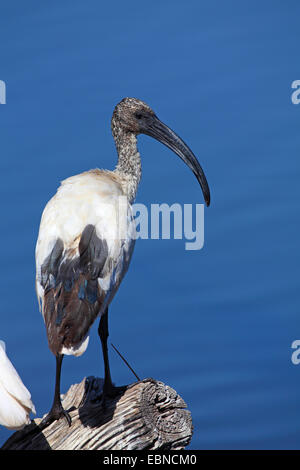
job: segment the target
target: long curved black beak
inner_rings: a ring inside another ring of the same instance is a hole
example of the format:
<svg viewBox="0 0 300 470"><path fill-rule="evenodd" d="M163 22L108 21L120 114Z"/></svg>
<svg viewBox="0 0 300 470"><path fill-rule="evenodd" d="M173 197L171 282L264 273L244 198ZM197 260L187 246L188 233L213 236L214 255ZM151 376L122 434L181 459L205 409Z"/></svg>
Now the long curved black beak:
<svg viewBox="0 0 300 470"><path fill-rule="evenodd" d="M156 115L154 115L149 123L149 120L146 126L143 126L142 133L151 136L168 147L182 159L185 163L194 173L201 187L206 205L209 206L210 202L210 190L203 170L197 159L191 150L179 136L165 124L158 119Z"/></svg>

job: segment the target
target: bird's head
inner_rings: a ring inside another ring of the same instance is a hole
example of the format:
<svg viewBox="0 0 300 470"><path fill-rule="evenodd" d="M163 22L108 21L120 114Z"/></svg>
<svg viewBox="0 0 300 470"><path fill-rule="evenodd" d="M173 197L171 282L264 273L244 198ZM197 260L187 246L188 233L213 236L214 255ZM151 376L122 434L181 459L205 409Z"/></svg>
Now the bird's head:
<svg viewBox="0 0 300 470"><path fill-rule="evenodd" d="M128 132L131 132L137 135L143 133L143 131L147 126L151 125L152 120L155 115L151 108L144 102L140 100L133 98L125 98L115 107L112 119L112 128L117 126Z"/></svg>
<svg viewBox="0 0 300 470"><path fill-rule="evenodd" d="M112 118L112 132L115 138L119 131L128 133L132 133L136 135L141 134L145 134L154 138L168 147L181 158L194 173L202 189L206 205L209 206L210 202L210 193L208 184L204 173L197 159L191 150L180 137L159 119L151 108L144 102L135 98L129 98L125 98L115 107Z"/></svg>

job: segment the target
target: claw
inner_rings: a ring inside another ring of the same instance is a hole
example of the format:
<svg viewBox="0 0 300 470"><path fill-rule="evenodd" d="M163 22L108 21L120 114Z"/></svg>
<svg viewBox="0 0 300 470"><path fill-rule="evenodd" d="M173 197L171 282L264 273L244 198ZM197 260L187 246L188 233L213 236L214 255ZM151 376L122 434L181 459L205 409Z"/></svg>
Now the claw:
<svg viewBox="0 0 300 470"><path fill-rule="evenodd" d="M61 419L59 418L65 417L66 420L69 426L71 426L72 420L69 413L60 405L60 406L53 406L47 416L43 419L39 426L42 429L44 429L55 421Z"/></svg>

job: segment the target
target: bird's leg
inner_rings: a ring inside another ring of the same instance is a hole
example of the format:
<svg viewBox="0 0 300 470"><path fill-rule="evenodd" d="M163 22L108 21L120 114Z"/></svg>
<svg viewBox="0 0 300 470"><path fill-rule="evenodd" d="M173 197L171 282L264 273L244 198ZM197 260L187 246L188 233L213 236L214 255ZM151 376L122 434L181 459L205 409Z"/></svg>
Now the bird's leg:
<svg viewBox="0 0 300 470"><path fill-rule="evenodd" d="M104 380L103 391L104 395L110 395L114 387L112 383L110 371L107 343L107 339L109 335L108 328L108 309L102 315L100 319L99 325L98 332L101 342L104 362L104 367L105 375Z"/></svg>
<svg viewBox="0 0 300 470"><path fill-rule="evenodd" d="M71 424L71 418L69 414L63 407L61 402L60 393L60 387L61 369L63 357L63 354L56 354L56 376L55 387L54 398L52 406L50 411L46 417L43 420L39 426L43 428L49 425L56 420L60 419L61 417L65 417L70 427Z"/></svg>
<svg viewBox="0 0 300 470"><path fill-rule="evenodd" d="M117 387L113 385L111 378L109 363L107 343L107 339L109 335L108 328L108 309L106 309L104 313L101 317L99 323L98 332L101 342L103 354L105 375L104 379L103 392L103 403L105 403L106 397L116 397L120 392L124 391L126 387Z"/></svg>

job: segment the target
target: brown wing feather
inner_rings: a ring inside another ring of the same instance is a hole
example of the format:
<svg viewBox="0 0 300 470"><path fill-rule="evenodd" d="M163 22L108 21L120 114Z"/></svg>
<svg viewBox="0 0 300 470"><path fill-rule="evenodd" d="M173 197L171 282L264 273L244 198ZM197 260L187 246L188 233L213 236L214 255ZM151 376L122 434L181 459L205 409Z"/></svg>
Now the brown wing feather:
<svg viewBox="0 0 300 470"><path fill-rule="evenodd" d="M43 310L47 333L49 346L52 352L56 354L61 351L63 347L70 348L80 344L86 336L90 327L100 311L106 292L100 289L98 283L98 278L103 276L104 266L108 258L108 250L106 241L98 238L93 225L86 225L79 242L79 256L71 258L68 254L61 239L57 240L50 254L43 263L41 270L41 284L44 290Z"/></svg>

